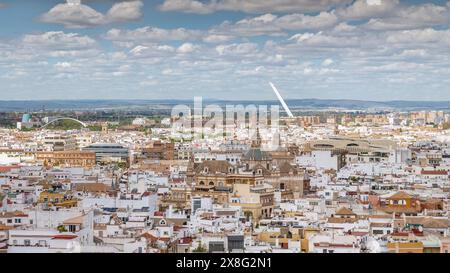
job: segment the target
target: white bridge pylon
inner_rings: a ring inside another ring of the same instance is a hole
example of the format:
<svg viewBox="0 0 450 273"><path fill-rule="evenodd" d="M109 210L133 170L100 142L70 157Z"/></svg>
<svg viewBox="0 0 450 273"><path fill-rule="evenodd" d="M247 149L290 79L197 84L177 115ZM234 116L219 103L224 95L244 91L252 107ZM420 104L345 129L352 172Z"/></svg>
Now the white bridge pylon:
<svg viewBox="0 0 450 273"><path fill-rule="evenodd" d="M294 118L294 116L287 105L284 100L280 94L277 89L272 82L269 82L269 83L277 97L287 114L289 118Z"/></svg>

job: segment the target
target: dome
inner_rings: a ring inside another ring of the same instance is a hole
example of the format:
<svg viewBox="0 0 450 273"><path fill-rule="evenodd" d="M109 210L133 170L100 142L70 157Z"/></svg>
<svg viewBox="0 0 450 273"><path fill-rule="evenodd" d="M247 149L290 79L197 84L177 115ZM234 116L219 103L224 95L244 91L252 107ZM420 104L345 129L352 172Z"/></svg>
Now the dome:
<svg viewBox="0 0 450 273"><path fill-rule="evenodd" d="M262 149L256 148L258 149L251 149L244 155L243 160L248 161L268 161L272 160L272 159L269 153L266 152L261 150Z"/></svg>

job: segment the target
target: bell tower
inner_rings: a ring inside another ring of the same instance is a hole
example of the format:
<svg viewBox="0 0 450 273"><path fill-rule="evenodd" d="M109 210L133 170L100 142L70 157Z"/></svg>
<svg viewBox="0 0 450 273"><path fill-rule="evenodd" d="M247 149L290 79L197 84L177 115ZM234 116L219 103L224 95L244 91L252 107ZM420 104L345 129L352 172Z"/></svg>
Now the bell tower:
<svg viewBox="0 0 450 273"><path fill-rule="evenodd" d="M102 122L102 135L107 135L108 133L108 122L104 122L103 124Z"/></svg>
<svg viewBox="0 0 450 273"><path fill-rule="evenodd" d="M258 126L256 133L256 139L253 139L252 141L251 148L261 148L261 138L259 130L259 128Z"/></svg>

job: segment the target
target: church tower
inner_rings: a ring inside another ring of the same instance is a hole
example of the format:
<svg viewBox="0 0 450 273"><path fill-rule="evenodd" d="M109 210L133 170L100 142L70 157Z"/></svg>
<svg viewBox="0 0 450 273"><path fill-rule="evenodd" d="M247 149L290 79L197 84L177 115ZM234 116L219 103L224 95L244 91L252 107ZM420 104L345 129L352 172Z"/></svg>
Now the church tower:
<svg viewBox="0 0 450 273"><path fill-rule="evenodd" d="M107 135L108 133L108 124L109 123L105 122L103 123L102 124L102 135Z"/></svg>
<svg viewBox="0 0 450 273"><path fill-rule="evenodd" d="M260 128L257 128L256 135L256 139L253 139L252 141L251 148L261 148L261 143L262 143L260 134L259 129Z"/></svg>

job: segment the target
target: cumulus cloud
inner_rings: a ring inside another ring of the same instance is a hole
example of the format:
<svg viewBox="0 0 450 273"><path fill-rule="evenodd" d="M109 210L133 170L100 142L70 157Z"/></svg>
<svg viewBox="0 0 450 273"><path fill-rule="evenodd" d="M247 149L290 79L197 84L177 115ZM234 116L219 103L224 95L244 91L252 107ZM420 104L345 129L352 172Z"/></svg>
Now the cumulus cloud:
<svg viewBox="0 0 450 273"><path fill-rule="evenodd" d="M42 22L63 24L66 28L78 28L94 26L99 25L105 23L104 15L100 13L86 5L81 4L80 1L68 0L67 3L57 5L41 16L40 19Z"/></svg>
<svg viewBox="0 0 450 273"><path fill-rule="evenodd" d="M209 43L221 43L226 42L234 38L233 36L228 35L224 35L210 34L212 35L208 35L203 38L203 41Z"/></svg>
<svg viewBox="0 0 450 273"><path fill-rule="evenodd" d="M387 35L386 41L391 44L396 45L406 44L415 45L422 45L424 44L432 46L446 45L450 45L450 30L437 30L430 28L422 29L400 31L390 32Z"/></svg>
<svg viewBox="0 0 450 273"><path fill-rule="evenodd" d="M403 50L399 55L399 56L404 57L410 58L423 57L427 56L428 54L427 50L423 49L405 49L407 50Z"/></svg>
<svg viewBox="0 0 450 273"><path fill-rule="evenodd" d="M450 9L446 7L433 4L422 4L424 5L419 5L400 8L395 11L393 15L385 18L373 18L366 24L366 28L374 30L396 30L427 27L443 24L450 22Z"/></svg>
<svg viewBox="0 0 450 273"><path fill-rule="evenodd" d="M167 41L181 41L193 39L197 39L202 36L202 32L195 30L191 30L183 28L173 29L165 29L154 27L147 26L147 27L138 28L133 30L113 29L109 30L104 37L109 40L116 41L121 41L144 42Z"/></svg>
<svg viewBox="0 0 450 273"><path fill-rule="evenodd" d="M322 66L329 66L335 62L331 59L329 58L327 59L326 59L322 62Z"/></svg>
<svg viewBox="0 0 450 273"><path fill-rule="evenodd" d="M298 44L305 46L320 48L334 48L336 49L341 48L358 47L361 43L360 39L362 38L357 36L353 37L349 37L336 35L332 35L321 31L316 33L308 33L310 32L304 33L296 34L292 36L287 40L294 41Z"/></svg>
<svg viewBox="0 0 450 273"><path fill-rule="evenodd" d="M227 21L211 29L212 32L224 35L229 35L241 37L248 37L265 35L274 36L283 36L287 35L287 31L294 30L311 30L327 28L337 25L338 19L333 12L322 12L316 15L292 14L282 16L278 16L270 13L248 18L232 23Z"/></svg>
<svg viewBox="0 0 450 273"><path fill-rule="evenodd" d="M243 55L247 54L254 53L258 50L258 45L255 43L242 43L240 44L239 44L220 45L216 47L216 50L219 55Z"/></svg>
<svg viewBox="0 0 450 273"><path fill-rule="evenodd" d="M369 18L376 17L384 17L390 14L396 9L399 4L399 0L357 0L349 6L343 7L337 9L337 15L343 19L349 20Z"/></svg>
<svg viewBox="0 0 450 273"><path fill-rule="evenodd" d="M121 2L114 5L112 7L107 13L106 15L107 21L117 22L124 21L131 21L136 20L142 17L141 7L142 9L143 5L144 4L140 1L131 1L129 2Z"/></svg>
<svg viewBox="0 0 450 273"><path fill-rule="evenodd" d="M284 29L296 30L297 29L317 29L330 27L334 25L338 22L338 19L334 12L322 12L315 16L311 16L302 14L292 14L283 16L277 19L276 24Z"/></svg>
<svg viewBox="0 0 450 273"><path fill-rule="evenodd" d="M182 45L178 47L177 52L183 54L191 53L198 49L198 46L195 45L191 43L183 43Z"/></svg>
<svg viewBox="0 0 450 273"><path fill-rule="evenodd" d="M28 46L55 49L61 50L78 49L85 49L94 47L97 43L95 40L87 36L83 36L79 34L75 33L65 33L61 31L53 31L40 34L28 34L23 37L23 43Z"/></svg>
<svg viewBox="0 0 450 273"><path fill-rule="evenodd" d="M119 2L113 5L109 11L105 15L84 4L82 4L80 0L67 0L67 3L58 4L40 17L41 22L62 24L68 28L83 28L96 26L110 23L137 20L142 16L141 9L143 5L142 1Z"/></svg>
<svg viewBox="0 0 450 273"><path fill-rule="evenodd" d="M115 27L95 37L71 32L54 31L28 34L11 40L0 39L0 81L1 87L8 86L15 79L28 77L48 89L61 90L108 90L105 96L125 93L127 97L137 91L136 97L145 97L149 90L164 90L160 96L191 96L185 91L194 90L201 95L210 95L215 97L219 94L241 94L244 89L250 97L261 89L260 81L270 78L289 88L302 82L302 96L357 96L363 89L364 99L368 98L371 90L391 96L394 90L403 98L421 86L429 87L436 83L445 83L450 72L448 68L450 39L447 16L450 7L445 4L413 4L396 0L308 1L281 0L271 7L275 1L202 0L198 1L177 1L194 5L181 12L211 13L245 6L247 14L238 20L225 22L199 29L181 28L168 28L149 26L128 29L124 26ZM133 20L143 15L142 1L116 1L109 10L101 13L89 7L89 3L100 0L72 1L63 4L65 9L74 9L65 16L51 18L68 27L86 27ZM301 3L327 7L312 12L292 6ZM174 75L178 76L176 82L169 79ZM140 83L130 87L127 82ZM88 96L99 96L87 91ZM298 95L292 87L292 96Z"/></svg>
<svg viewBox="0 0 450 273"><path fill-rule="evenodd" d="M241 11L249 13L257 13L280 12L284 13L297 12L307 13L324 11L340 5L351 3L353 0L267 0L263 1L259 0L248 0L244 1L238 0L212 0L208 1L190 0L165 0L163 4L158 8L163 11L176 11L188 13L194 13L203 14L212 13L218 11Z"/></svg>
<svg viewBox="0 0 450 273"><path fill-rule="evenodd" d="M168 45L164 45L152 44L153 45L142 46L144 45L139 45L130 50L129 52L132 56L137 57L151 58L166 57L171 55L177 50L173 47Z"/></svg>

